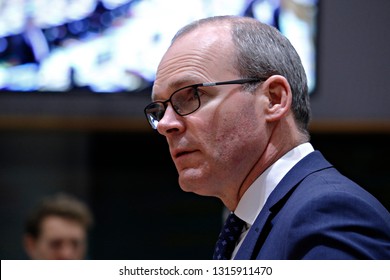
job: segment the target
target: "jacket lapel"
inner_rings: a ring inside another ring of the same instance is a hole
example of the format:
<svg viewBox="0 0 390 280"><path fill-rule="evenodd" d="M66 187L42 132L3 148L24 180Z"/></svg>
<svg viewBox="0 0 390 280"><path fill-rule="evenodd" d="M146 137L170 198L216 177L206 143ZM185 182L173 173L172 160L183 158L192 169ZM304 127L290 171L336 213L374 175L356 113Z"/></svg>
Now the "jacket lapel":
<svg viewBox="0 0 390 280"><path fill-rule="evenodd" d="M320 170L332 167L330 163L326 161L320 152L316 151L309 154L295 165L286 175L281 181L270 195L265 204L248 233L234 259L252 259L255 252L257 254L267 236L271 225L266 221L268 221L278 213L298 184L308 175Z"/></svg>

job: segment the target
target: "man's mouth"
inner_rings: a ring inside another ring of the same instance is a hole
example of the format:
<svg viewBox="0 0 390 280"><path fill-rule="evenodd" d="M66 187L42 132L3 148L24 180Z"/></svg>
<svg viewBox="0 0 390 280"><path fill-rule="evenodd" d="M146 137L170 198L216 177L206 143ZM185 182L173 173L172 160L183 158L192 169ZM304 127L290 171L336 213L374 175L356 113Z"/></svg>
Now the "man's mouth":
<svg viewBox="0 0 390 280"><path fill-rule="evenodd" d="M174 153L174 159L176 159L180 157L191 153L195 151L192 150L179 150L175 152Z"/></svg>

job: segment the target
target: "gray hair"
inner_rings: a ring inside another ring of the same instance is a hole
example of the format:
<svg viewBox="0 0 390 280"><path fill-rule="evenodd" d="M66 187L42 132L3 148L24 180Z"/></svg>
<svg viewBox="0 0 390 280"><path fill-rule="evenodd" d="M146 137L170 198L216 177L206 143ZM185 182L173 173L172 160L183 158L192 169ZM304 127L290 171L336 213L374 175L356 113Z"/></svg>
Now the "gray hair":
<svg viewBox="0 0 390 280"><path fill-rule="evenodd" d="M308 136L308 125L311 115L306 75L300 58L290 41L275 28L262 23L252 18L239 17L235 16L217 16L199 20L189 24L178 31L172 40L172 44L179 38L188 33L202 26L214 23L219 24L226 24L230 28L233 42L236 48L236 54L235 62L238 73L245 78L260 78L265 79L276 74L284 76L289 83L292 91L292 109L297 125L301 132Z"/></svg>

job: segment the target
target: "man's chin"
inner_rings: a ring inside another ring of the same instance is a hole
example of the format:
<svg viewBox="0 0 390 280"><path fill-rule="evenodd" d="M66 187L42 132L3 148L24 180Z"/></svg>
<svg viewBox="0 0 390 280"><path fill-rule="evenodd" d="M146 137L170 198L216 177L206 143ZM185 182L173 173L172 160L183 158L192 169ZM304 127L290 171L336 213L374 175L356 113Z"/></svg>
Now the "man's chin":
<svg viewBox="0 0 390 280"><path fill-rule="evenodd" d="M204 173L202 169L192 168L187 168L189 169L182 170L179 172L179 176L178 181L180 186L183 191L188 192L192 192L201 195L206 196L210 196L211 187L208 178L207 174Z"/></svg>
<svg viewBox="0 0 390 280"><path fill-rule="evenodd" d="M179 184L181 189L185 192L190 192L194 193L198 195L205 196L210 196L214 195L210 192L210 188L205 184L197 183L193 181L191 183L187 181L181 180L179 178Z"/></svg>

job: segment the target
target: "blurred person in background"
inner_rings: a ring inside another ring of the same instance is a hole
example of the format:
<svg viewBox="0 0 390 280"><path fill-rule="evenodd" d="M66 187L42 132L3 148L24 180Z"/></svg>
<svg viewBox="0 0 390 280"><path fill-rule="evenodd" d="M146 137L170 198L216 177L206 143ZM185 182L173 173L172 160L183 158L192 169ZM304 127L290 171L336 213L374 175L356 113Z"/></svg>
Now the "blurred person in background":
<svg viewBox="0 0 390 280"><path fill-rule="evenodd" d="M87 246L87 235L93 221L92 215L86 204L74 197L66 194L56 194L56 195L44 198L33 210L30 214L26 222L25 228L24 243L25 250L31 259L42 260L80 260L86 258Z"/></svg>

